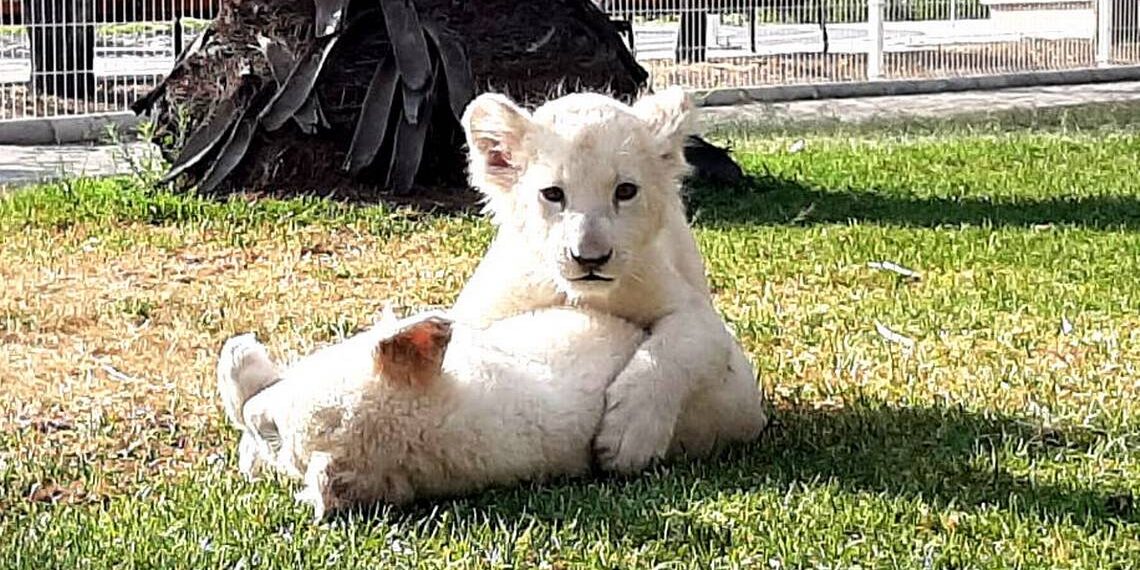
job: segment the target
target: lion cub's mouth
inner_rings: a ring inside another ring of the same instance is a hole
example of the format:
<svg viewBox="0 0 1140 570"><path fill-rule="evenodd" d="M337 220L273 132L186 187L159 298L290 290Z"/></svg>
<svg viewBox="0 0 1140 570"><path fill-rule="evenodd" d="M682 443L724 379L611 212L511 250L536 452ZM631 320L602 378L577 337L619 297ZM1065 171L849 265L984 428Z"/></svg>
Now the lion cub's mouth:
<svg viewBox="0 0 1140 570"><path fill-rule="evenodd" d="M572 281L602 282L610 282L615 279L601 275L591 272L581 277L573 279Z"/></svg>

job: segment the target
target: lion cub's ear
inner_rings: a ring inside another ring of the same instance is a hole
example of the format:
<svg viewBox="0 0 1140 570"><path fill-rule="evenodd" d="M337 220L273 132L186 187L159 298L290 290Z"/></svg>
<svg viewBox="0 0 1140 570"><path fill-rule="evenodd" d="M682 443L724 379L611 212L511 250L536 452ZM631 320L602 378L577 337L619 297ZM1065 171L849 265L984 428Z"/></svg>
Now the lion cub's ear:
<svg viewBox="0 0 1140 570"><path fill-rule="evenodd" d="M643 96L632 106L636 115L646 123L661 145L663 153L670 158L682 152L685 139L695 131L694 105L688 94L680 87L674 86L655 94Z"/></svg>
<svg viewBox="0 0 1140 570"><path fill-rule="evenodd" d="M430 315L410 318L396 327L394 332L379 341L373 352L375 372L389 382L399 385L418 387L427 386L440 374L443 360L452 333L452 321L439 315Z"/></svg>
<svg viewBox="0 0 1140 570"><path fill-rule="evenodd" d="M472 185L484 192L509 190L517 181L525 161L523 141L534 125L528 112L515 104L508 98L499 94L488 93L479 96L469 104L461 120L469 148L469 167Z"/></svg>

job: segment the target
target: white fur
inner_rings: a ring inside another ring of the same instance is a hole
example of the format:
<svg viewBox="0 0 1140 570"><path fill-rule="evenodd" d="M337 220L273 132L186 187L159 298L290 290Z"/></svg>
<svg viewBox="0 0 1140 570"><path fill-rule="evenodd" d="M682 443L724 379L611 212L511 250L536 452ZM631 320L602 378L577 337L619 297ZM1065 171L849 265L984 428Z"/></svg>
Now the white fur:
<svg viewBox="0 0 1140 570"><path fill-rule="evenodd" d="M218 366L219 389L223 394L246 393L245 385L268 385L247 400L223 399L228 414L242 431L241 466L249 476L266 464L305 483L297 498L313 506L318 518L345 505L381 501L401 504L415 498L456 494L492 485L557 475L577 475L589 470L592 440L603 412L605 388L644 339L644 332L633 324L608 316L570 309L551 309L509 317L482 329L453 324L437 315L422 315L399 321L390 317L363 333L314 353L285 369L275 383L266 379L266 370L277 370L252 335L233 337L223 348ZM450 328L450 342L441 337L442 367L434 370L430 381L417 384L391 375L387 366L377 373L378 345L427 325Z"/></svg>
<svg viewBox="0 0 1140 570"><path fill-rule="evenodd" d="M530 114L499 94L480 95L462 117L470 150L470 182L484 194L498 232L488 252L457 301L452 313L459 319L485 323L537 308L571 304L614 315L650 329L651 334L606 392L607 408L595 445L603 468L625 472L634 471L671 452L705 455L722 442L752 440L766 424L763 397L749 361L713 306L699 250L685 218L679 187L687 170L682 146L693 125L691 101L678 87L627 105L598 94L573 94L549 102ZM595 257L612 250L611 260L594 270L595 280L579 280L590 271L574 260L574 255ZM618 200L616 188L626 182L640 188L633 200ZM544 197L543 188L560 187L566 199L555 204Z"/></svg>

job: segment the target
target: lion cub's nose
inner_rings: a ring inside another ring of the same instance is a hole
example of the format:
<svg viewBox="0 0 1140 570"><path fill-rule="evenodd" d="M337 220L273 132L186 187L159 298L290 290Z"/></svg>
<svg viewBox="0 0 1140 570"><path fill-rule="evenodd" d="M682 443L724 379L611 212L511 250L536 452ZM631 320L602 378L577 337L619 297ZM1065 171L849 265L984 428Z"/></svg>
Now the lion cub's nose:
<svg viewBox="0 0 1140 570"><path fill-rule="evenodd" d="M594 257L587 257L575 252L571 252L572 259L584 270L591 271L599 269L605 265L611 258L613 253L612 249L603 255Z"/></svg>

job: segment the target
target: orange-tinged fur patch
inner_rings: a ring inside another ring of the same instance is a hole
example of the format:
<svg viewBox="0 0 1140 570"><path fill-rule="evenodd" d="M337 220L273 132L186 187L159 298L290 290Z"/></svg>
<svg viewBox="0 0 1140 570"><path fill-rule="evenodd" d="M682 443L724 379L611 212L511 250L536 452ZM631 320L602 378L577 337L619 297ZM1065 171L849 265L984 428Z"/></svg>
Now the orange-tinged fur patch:
<svg viewBox="0 0 1140 570"><path fill-rule="evenodd" d="M417 387L427 387L440 372L447 345L451 337L451 327L449 322L438 319L428 319L414 324L391 337L381 341L374 351L374 366L377 374L396 384Z"/></svg>

